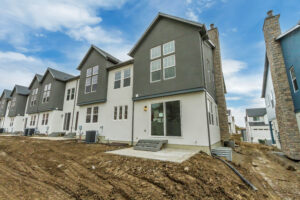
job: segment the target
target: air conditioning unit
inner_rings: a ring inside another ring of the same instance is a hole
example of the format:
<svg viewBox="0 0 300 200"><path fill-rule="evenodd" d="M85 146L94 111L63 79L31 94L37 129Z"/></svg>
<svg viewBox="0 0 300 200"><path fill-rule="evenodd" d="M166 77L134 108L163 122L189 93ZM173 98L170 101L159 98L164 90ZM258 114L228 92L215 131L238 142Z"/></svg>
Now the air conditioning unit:
<svg viewBox="0 0 300 200"><path fill-rule="evenodd" d="M4 133L4 128L0 128L0 133Z"/></svg>
<svg viewBox="0 0 300 200"><path fill-rule="evenodd" d="M32 136L35 132L35 128L30 128L28 132L28 136Z"/></svg>
<svg viewBox="0 0 300 200"><path fill-rule="evenodd" d="M24 136L28 136L29 128L25 128L27 129L24 129Z"/></svg>
<svg viewBox="0 0 300 200"><path fill-rule="evenodd" d="M97 138L98 134L97 131L92 130L90 131L86 131L86 143L96 143L98 138L98 136Z"/></svg>

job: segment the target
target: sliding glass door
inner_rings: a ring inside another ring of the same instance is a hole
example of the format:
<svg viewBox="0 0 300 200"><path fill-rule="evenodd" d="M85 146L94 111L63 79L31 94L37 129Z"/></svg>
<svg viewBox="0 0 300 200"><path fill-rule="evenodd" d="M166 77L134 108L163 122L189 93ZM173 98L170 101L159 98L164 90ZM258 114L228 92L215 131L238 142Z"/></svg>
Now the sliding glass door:
<svg viewBox="0 0 300 200"><path fill-rule="evenodd" d="M180 101L172 101L168 102L151 104L151 135L154 136L181 136L181 124L180 105Z"/></svg>

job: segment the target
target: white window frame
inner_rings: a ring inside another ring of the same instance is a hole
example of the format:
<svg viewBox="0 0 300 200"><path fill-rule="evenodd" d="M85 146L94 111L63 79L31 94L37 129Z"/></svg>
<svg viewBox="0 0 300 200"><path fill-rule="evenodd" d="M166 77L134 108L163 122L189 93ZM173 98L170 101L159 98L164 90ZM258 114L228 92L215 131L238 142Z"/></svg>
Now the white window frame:
<svg viewBox="0 0 300 200"><path fill-rule="evenodd" d="M128 69L125 69L121 72L123 72L123 81L121 82L124 82L120 84L124 87L125 87L129 87L131 84L131 68L126 68ZM125 86L124 86L125 80L125 79L129 79L129 85ZM129 76L126 76L125 78L125 72L128 71L129 71Z"/></svg>
<svg viewBox="0 0 300 200"><path fill-rule="evenodd" d="M152 73L158 71L162 71L162 68L161 59L158 59L150 61L150 83L153 83L161 81L161 76L159 80L152 81ZM156 70L152 70L152 66L151 63L156 61L159 61L160 65L160 68Z"/></svg>
<svg viewBox="0 0 300 200"><path fill-rule="evenodd" d="M163 56L169 55L175 52L175 41L173 40L169 42L163 44ZM165 52L166 45L170 45L168 44L173 43L174 48L173 51L166 53Z"/></svg>
<svg viewBox="0 0 300 200"><path fill-rule="evenodd" d="M163 76L164 80L168 80L171 79L176 78L176 57L175 54L174 54L167 56L163 58ZM173 77L166 78L165 75L165 69L172 68L170 67L174 67L175 69L175 76ZM171 57L174 56L174 65L172 65L165 67L164 64L164 59L169 58L167 57Z"/></svg>
<svg viewBox="0 0 300 200"><path fill-rule="evenodd" d="M85 85L85 94L96 92L96 88L94 91L93 89L93 85L98 85L99 71L99 66L97 65L92 67L91 67L86 70ZM87 91L86 88L88 86L90 86L90 91ZM87 85L87 80L90 79L90 83L88 84ZM94 84L93 81L93 80L96 80Z"/></svg>
<svg viewBox="0 0 300 200"><path fill-rule="evenodd" d="M295 74L295 70L294 66L291 66L289 70L290 74L291 81L293 86L294 93L298 92L299 90L299 86L297 81L297 77L295 75L294 79L292 75L292 70L293 70ZM294 81L296 81L298 86L298 87L297 91L295 88Z"/></svg>
<svg viewBox="0 0 300 200"><path fill-rule="evenodd" d="M118 70L120 71L116 71L114 74L114 80L113 89L120 89L122 86L122 71ZM118 81L120 81L120 87L116 88L115 87L115 83ZM116 76L118 73L120 73L120 78L119 79L115 79L118 77Z"/></svg>
<svg viewBox="0 0 300 200"><path fill-rule="evenodd" d="M159 46L152 47L150 50L150 59L153 60L162 56L161 48L162 50L161 45L157 45ZM159 50L160 54L158 56L152 57L152 51L156 49L159 48Z"/></svg>
<svg viewBox="0 0 300 200"><path fill-rule="evenodd" d="M46 103L49 102L51 93L51 83L49 83L45 85L44 88L43 94L42 103Z"/></svg>

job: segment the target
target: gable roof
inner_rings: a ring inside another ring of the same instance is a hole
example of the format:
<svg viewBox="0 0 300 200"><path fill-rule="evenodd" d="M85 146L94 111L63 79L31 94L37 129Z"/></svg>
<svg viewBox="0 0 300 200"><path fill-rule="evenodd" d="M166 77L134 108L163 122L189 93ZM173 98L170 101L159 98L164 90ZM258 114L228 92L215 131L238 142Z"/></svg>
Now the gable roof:
<svg viewBox="0 0 300 200"><path fill-rule="evenodd" d="M3 97L6 99L10 99L11 98L10 95L11 97L11 92L13 91L5 89L4 89L1 95L1 99Z"/></svg>
<svg viewBox="0 0 300 200"><path fill-rule="evenodd" d="M261 98L265 98L265 93L266 89L267 79L269 64L267 56L267 54L265 54L265 60L264 69L263 80L262 91Z"/></svg>
<svg viewBox="0 0 300 200"><path fill-rule="evenodd" d="M279 40L283 38L293 32L299 29L300 27L300 20L297 25L293 27L284 33L280 34L276 39L277 40Z"/></svg>
<svg viewBox="0 0 300 200"><path fill-rule="evenodd" d="M86 54L82 60L77 68L79 70L81 69L84 62L85 62L89 55L92 51L93 50L94 50L104 57L107 60L115 64L120 63L121 61L110 54L101 49L94 45L91 45L91 46Z"/></svg>
<svg viewBox="0 0 300 200"><path fill-rule="evenodd" d="M43 76L39 74L35 74L35 75L28 88L31 88L35 80L36 78L39 83L40 83L43 77Z"/></svg>
<svg viewBox="0 0 300 200"><path fill-rule="evenodd" d="M130 59L130 60L125 61L109 67L108 66L107 70L112 70L117 69L121 67L123 67L127 65L133 64L134 63L134 59Z"/></svg>
<svg viewBox="0 0 300 200"><path fill-rule="evenodd" d="M246 109L246 115L249 117L264 116L266 113L266 108L252 108L250 109Z"/></svg>
<svg viewBox="0 0 300 200"><path fill-rule="evenodd" d="M52 76L54 79L65 82L66 81L67 81L72 78L74 78L74 76L66 73L64 72L59 71L51 68L48 68L43 76L41 81L42 83L45 78L47 73L49 72Z"/></svg>
<svg viewBox="0 0 300 200"><path fill-rule="evenodd" d="M159 12L157 16L155 18L151 23L144 33L143 33L141 37L130 51L128 54L128 55L133 56L135 51L144 39L153 28L156 24L161 18L166 18L170 19L187 24L197 27L201 29L201 35L206 35L206 29L205 25L197 22L188 20L174 16L169 15L164 13Z"/></svg>
<svg viewBox="0 0 300 200"><path fill-rule="evenodd" d="M17 94L24 95L26 96L30 94L30 91L27 87L19 85L15 85L14 89L12 90L11 95L14 93L15 90Z"/></svg>

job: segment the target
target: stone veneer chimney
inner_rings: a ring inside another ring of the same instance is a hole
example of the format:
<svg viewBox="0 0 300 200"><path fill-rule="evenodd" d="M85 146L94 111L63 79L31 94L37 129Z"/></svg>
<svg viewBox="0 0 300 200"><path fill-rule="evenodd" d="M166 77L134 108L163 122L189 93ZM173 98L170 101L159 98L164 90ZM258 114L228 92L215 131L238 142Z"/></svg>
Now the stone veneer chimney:
<svg viewBox="0 0 300 200"><path fill-rule="evenodd" d="M264 22L263 29L266 47L267 57L269 64L272 79L273 83L276 101L276 108L275 106L277 120L279 128L280 137L282 150L290 159L300 160L300 134L296 119L296 116L294 110L294 106L289 85L281 47L280 42L275 40L281 33L279 22L280 15L273 16L272 11L269 11L266 18Z"/></svg>
<svg viewBox="0 0 300 200"><path fill-rule="evenodd" d="M210 27L211 28L208 32L209 39L214 43L215 47L213 51L214 74L215 85L216 91L216 100L218 105L218 109L219 123L221 135L221 140L222 142L227 141L230 139L229 129L228 125L227 108L225 96L225 91L224 78L222 69L221 56L219 37L218 29L213 25L215 24L211 24Z"/></svg>

